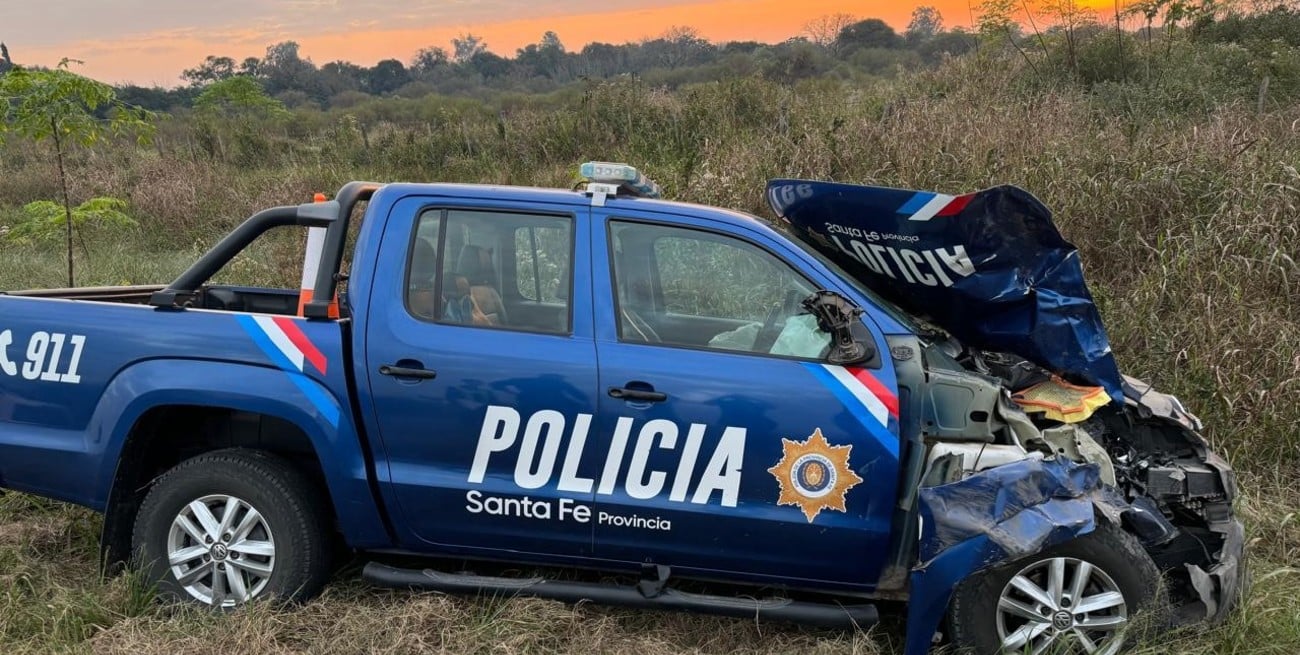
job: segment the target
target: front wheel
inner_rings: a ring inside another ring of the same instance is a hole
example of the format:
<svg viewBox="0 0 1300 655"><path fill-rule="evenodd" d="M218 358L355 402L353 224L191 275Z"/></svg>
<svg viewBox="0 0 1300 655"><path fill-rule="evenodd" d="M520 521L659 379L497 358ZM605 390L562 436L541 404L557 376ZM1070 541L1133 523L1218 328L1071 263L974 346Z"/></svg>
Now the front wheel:
<svg viewBox="0 0 1300 655"><path fill-rule="evenodd" d="M256 599L272 597L298 601L315 595L322 588L330 572L329 547L324 510L319 504L322 496L307 477L277 456L258 451L233 449L204 454L181 463L155 481L137 515L132 540L138 563L163 596L193 601L216 608L231 608Z"/></svg>
<svg viewBox="0 0 1300 655"><path fill-rule="evenodd" d="M1157 568L1136 539L1118 527L1100 520L1094 532L1043 552L962 580L954 592L949 614L951 633L958 647L981 655L996 653L1083 653L1090 655L1112 655L1120 651L1129 639L1132 621L1139 610L1157 610L1150 615L1159 616L1161 576Z"/></svg>

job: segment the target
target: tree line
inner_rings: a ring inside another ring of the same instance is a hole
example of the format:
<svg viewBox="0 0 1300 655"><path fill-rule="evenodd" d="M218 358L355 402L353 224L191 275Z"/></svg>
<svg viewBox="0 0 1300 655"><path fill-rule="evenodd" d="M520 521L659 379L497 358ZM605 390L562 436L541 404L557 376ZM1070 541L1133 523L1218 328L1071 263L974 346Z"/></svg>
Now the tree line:
<svg viewBox="0 0 1300 655"><path fill-rule="evenodd" d="M419 97L431 94L478 97L504 92L547 93L581 80L597 80L632 74L666 86L754 75L784 83L832 73L844 78L860 75L891 75L901 68L928 66L976 47L976 35L960 28L945 30L941 14L932 7L921 7L915 12L907 29L901 33L880 19L834 14L808 22L802 35L774 45L752 41L712 43L690 27L675 27L654 38L625 44L591 43L578 50L568 50L557 33L548 30L537 42L518 49L511 58L497 54L481 36L466 33L452 40L450 49L432 45L418 50L405 60L389 58L367 67L339 59L319 65L303 54L297 41L287 41L268 46L264 56L239 59L213 54L181 74L182 84L169 88L122 85L118 90L124 101L157 111L192 105L209 85L241 76L256 80L266 93L289 107L347 107L371 97Z"/></svg>

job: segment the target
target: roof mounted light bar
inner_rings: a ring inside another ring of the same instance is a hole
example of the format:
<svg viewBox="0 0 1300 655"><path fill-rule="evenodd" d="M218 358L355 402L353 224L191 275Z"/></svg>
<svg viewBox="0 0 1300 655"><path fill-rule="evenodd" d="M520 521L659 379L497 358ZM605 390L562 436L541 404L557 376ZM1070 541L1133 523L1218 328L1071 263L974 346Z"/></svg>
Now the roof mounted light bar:
<svg viewBox="0 0 1300 655"><path fill-rule="evenodd" d="M593 196L593 205L603 206L606 198L610 196L626 195L634 197L654 199L662 197L662 190L659 185L632 166L622 163L594 162L583 163L580 168L580 174L589 181L587 193Z"/></svg>

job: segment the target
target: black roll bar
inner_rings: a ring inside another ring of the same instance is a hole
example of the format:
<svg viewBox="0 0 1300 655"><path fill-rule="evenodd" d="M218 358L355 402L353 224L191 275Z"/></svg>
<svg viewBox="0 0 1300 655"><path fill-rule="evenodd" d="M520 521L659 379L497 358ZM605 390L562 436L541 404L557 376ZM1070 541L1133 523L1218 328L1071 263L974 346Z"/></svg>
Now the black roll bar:
<svg viewBox="0 0 1300 655"><path fill-rule="evenodd" d="M311 302L306 305L305 313L308 318L329 318L329 305L335 294L351 214L358 203L368 200L381 185L367 182L350 182L342 187L333 201L271 208L256 213L228 235L165 288L152 294L149 304L156 307L179 308L191 299L201 286L251 244L271 229L288 226L325 227L327 234Z"/></svg>
<svg viewBox="0 0 1300 655"><path fill-rule="evenodd" d="M340 275L341 265L352 213L358 204L369 200L382 185L370 182L354 182L344 184L333 201L338 208L335 220L328 225L326 236L311 300L305 307L304 314L308 319L330 319L329 307L335 296L338 284L344 278Z"/></svg>

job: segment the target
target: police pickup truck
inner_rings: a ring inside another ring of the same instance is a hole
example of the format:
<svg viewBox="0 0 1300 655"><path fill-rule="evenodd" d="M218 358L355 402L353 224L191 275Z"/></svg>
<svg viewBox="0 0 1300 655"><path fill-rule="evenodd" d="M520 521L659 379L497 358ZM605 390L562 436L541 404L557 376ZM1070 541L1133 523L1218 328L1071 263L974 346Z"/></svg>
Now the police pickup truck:
<svg viewBox="0 0 1300 655"><path fill-rule="evenodd" d="M768 188L778 228L741 212L656 200L657 186L628 166L594 163L582 169L591 184L572 190L441 184L346 184L333 199L257 212L168 286L13 292L0 296L0 487L86 506L105 514L102 543L108 563L134 562L169 596L225 609L266 597L302 600L320 592L341 552L364 559L364 578L378 585L671 609L844 628L869 626L887 606L905 612L907 653L922 654L941 639L976 652L1115 652L1143 616L1161 625L1221 619L1234 605L1244 578L1243 530L1233 513L1234 473L1198 433L1201 423L1176 400L1116 371L1073 251L1031 196L1009 186L961 197L785 179ZM310 232L304 291L215 285L213 276L267 231L292 225Z"/></svg>

